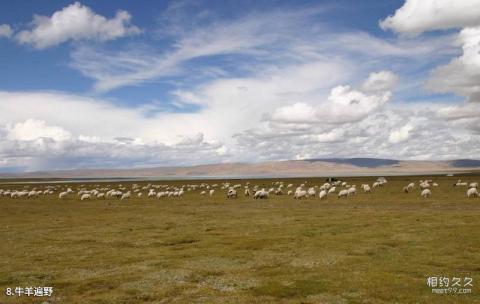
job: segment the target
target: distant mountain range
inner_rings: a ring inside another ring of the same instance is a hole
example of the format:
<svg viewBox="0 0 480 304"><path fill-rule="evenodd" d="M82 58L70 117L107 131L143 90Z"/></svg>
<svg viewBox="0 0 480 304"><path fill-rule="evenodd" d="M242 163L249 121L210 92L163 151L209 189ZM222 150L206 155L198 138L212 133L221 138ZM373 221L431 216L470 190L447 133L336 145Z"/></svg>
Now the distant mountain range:
<svg viewBox="0 0 480 304"><path fill-rule="evenodd" d="M379 167L383 166L396 165L400 163L400 161L391 159L364 158L329 158L331 159L325 158L321 158L317 159L306 159L306 161L313 162L327 162L341 164L348 164L353 165L358 167L373 168Z"/></svg>
<svg viewBox="0 0 480 304"><path fill-rule="evenodd" d="M0 178L8 179L21 178L141 178L167 178L224 177L283 177L306 176L337 176L360 175L395 175L448 173L463 172L480 172L480 160L464 159L445 161L407 161L388 159L366 158L320 158L314 159L279 161L272 161L256 163L234 163L214 164L183 167L163 167L120 169L84 169L45 171L18 173L0 173Z"/></svg>

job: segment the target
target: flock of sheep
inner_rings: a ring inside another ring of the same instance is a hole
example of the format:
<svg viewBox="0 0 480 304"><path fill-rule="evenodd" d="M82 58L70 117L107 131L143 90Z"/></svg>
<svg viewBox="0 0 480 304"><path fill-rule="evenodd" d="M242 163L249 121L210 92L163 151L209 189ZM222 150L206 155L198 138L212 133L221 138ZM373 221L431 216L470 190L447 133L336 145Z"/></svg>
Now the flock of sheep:
<svg viewBox="0 0 480 304"><path fill-rule="evenodd" d="M478 186L478 182L472 182L470 183L459 180L453 184L453 187L466 187L467 189L466 194L468 198L479 197ZM431 196L432 192L431 187L438 187L438 184L430 180L419 180L419 186L421 190L421 196L427 198ZM414 183L410 183L402 189L406 193L410 192L414 189L415 185Z"/></svg>
<svg viewBox="0 0 480 304"><path fill-rule="evenodd" d="M23 190L0 189L0 196L15 198L23 197L34 198L43 195L50 195L58 193L58 198L62 199L73 196L78 198L82 201L88 199L97 199L116 198L123 200L136 196L140 198L144 195L148 198L181 197L187 192L197 192L201 195L213 196L216 191L225 191L227 198L237 198L241 187L245 197L253 197L253 199L266 199L273 195L286 195L291 196L295 199L301 199L318 196L321 200L331 196L339 198L348 198L357 194L357 185L351 185L344 181L337 180L326 182L322 185L309 186L307 181L296 187L292 184L285 185L283 181L272 182L268 188L257 185L252 185L248 182L233 185L228 182L209 184L205 183L174 186L166 184L149 184L142 186L135 183L128 187L121 184L115 186L107 185L91 185L90 188L84 185L77 186L75 191L68 185L47 185L30 189L26 185ZM466 188L466 196L470 198L479 197L478 182L463 182L459 179L453 186ZM425 198L431 197L433 189L439 185L431 180L419 180L420 195ZM360 187L363 192L369 194L373 192L375 188L383 187L388 182L384 177L379 177L371 186L363 183ZM409 193L417 187L413 182L402 188L404 193Z"/></svg>

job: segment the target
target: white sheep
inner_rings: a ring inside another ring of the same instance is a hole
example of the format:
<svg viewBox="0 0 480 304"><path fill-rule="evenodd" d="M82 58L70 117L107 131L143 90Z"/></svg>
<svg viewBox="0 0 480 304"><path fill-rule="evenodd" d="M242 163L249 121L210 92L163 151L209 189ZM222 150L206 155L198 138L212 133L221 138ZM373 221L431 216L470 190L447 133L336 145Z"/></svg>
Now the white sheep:
<svg viewBox="0 0 480 304"><path fill-rule="evenodd" d="M466 182L462 182L460 178L457 182L458 183L453 184L454 187L459 186L468 186L468 183Z"/></svg>
<svg viewBox="0 0 480 304"><path fill-rule="evenodd" d="M371 193L371 189L369 185L365 185L364 188L363 187L365 193Z"/></svg>
<svg viewBox="0 0 480 304"><path fill-rule="evenodd" d="M377 179L377 183L378 182L380 187L382 187L385 183L386 185L387 181L385 177L380 177Z"/></svg>
<svg viewBox="0 0 480 304"><path fill-rule="evenodd" d="M425 198L426 198L430 197L432 193L430 189L425 189L421 192L421 196Z"/></svg>
<svg viewBox="0 0 480 304"><path fill-rule="evenodd" d="M293 198L296 199L306 198L307 196L307 191L303 190L297 190L294 195Z"/></svg>
<svg viewBox="0 0 480 304"><path fill-rule="evenodd" d="M353 187L350 187L347 191L348 196L356 195L356 190L355 186L351 186Z"/></svg>
<svg viewBox="0 0 480 304"><path fill-rule="evenodd" d="M327 183L323 184L320 188L320 190L329 190L331 186L329 183Z"/></svg>
<svg viewBox="0 0 480 304"><path fill-rule="evenodd" d="M321 190L319 194L319 197L321 200L327 197L327 191L325 190Z"/></svg>
<svg viewBox="0 0 480 304"><path fill-rule="evenodd" d="M227 198L237 198L238 196L237 197L237 192L234 188L230 188L228 192L227 193Z"/></svg>
<svg viewBox="0 0 480 304"><path fill-rule="evenodd" d="M256 191L253 197L255 199L266 199L270 196L269 195L268 191L265 191L265 189L261 189L261 190Z"/></svg>
<svg viewBox="0 0 480 304"><path fill-rule="evenodd" d="M469 184L469 188L478 188L478 182L473 182Z"/></svg>
<svg viewBox="0 0 480 304"><path fill-rule="evenodd" d="M65 198L67 196L68 192L64 191L66 192L63 192L59 193L59 199Z"/></svg>
<svg viewBox="0 0 480 304"><path fill-rule="evenodd" d="M430 183L429 185L428 181L424 181L419 184L419 185L422 190L430 188Z"/></svg>
<svg viewBox="0 0 480 304"><path fill-rule="evenodd" d="M212 197L214 193L215 190L213 189L212 188L209 192L209 196Z"/></svg>
<svg viewBox="0 0 480 304"><path fill-rule="evenodd" d="M80 200L82 201L86 199L91 199L91 195L88 193L84 193L83 195L82 193Z"/></svg>
<svg viewBox="0 0 480 304"><path fill-rule="evenodd" d="M467 190L467 197L469 198L474 197L478 197L479 195L477 188L471 188Z"/></svg>
<svg viewBox="0 0 480 304"><path fill-rule="evenodd" d="M122 194L120 199L122 199L120 200L126 199L131 197L131 195L130 191L125 192L127 193Z"/></svg>
<svg viewBox="0 0 480 304"><path fill-rule="evenodd" d="M348 190L344 189L342 190L338 193L338 198L345 197L349 196L348 195Z"/></svg>

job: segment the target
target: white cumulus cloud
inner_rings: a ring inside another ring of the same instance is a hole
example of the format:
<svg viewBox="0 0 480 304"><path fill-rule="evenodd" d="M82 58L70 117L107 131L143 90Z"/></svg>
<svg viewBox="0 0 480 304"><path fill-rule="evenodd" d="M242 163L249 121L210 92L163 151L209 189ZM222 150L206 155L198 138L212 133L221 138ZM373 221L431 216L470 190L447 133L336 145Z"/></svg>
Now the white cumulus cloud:
<svg viewBox="0 0 480 304"><path fill-rule="evenodd" d="M408 124L404 126L397 130L392 131L388 139L389 142L394 144L397 143L406 141L410 136L410 133L413 129L414 128L410 125Z"/></svg>
<svg viewBox="0 0 480 304"><path fill-rule="evenodd" d="M403 34L418 34L426 31L437 30L443 30L453 28L459 28L480 25L480 0L461 0L457 1L445 0L406 0L402 7L397 10L394 15L389 16L380 22L381 29L390 29Z"/></svg>
<svg viewBox="0 0 480 304"><path fill-rule="evenodd" d="M48 126L45 121L41 120L31 119L24 120L26 121L16 123L7 127L8 131L8 138L12 140L33 140L44 137L49 138L56 140L66 140L71 137L71 133L57 126Z"/></svg>
<svg viewBox="0 0 480 304"><path fill-rule="evenodd" d="M363 91L368 92L372 92L387 91L391 90L395 87L399 80L397 75L390 71L382 71L376 72L370 74L367 80L363 83L362 87L361 87Z"/></svg>
<svg viewBox="0 0 480 304"><path fill-rule="evenodd" d="M425 87L429 90L436 93L452 93L465 97L465 103L445 106L437 110L437 116L443 119L447 119L452 126L460 127L478 134L480 130L479 110L480 106L480 0L459 1L437 0L407 0L402 7L397 10L394 15L387 18L380 23L383 29L390 29L403 34L418 34L425 32L437 30L460 29L455 39L455 46L461 46L462 54L454 58L447 64L436 67L425 82Z"/></svg>
<svg viewBox="0 0 480 304"><path fill-rule="evenodd" d="M468 101L476 102L480 102L480 26L472 28L464 28L458 35L458 41L462 46L463 54L456 58L446 65L441 66L435 69L430 77L427 81L426 85L431 91L444 93L451 92L467 97Z"/></svg>
<svg viewBox="0 0 480 304"><path fill-rule="evenodd" d="M391 94L391 90L396 82L397 76L388 70L376 73L371 73L363 85L367 92L360 90L356 90L347 85L343 85L334 87L325 101L320 101L314 104L309 104L301 102L275 109L271 116L267 115L270 120L285 123L312 123L319 122L337 124L361 120L390 100Z"/></svg>
<svg viewBox="0 0 480 304"><path fill-rule="evenodd" d="M31 25L31 29L18 32L15 36L16 40L23 44L29 44L38 49L42 49L57 45L70 40L76 41L81 40L93 40L104 41L113 40L121 37L138 34L142 31L137 27L130 24L131 20L131 16L128 12L120 10L116 12L115 17L108 19L101 15L97 14L88 7L76 2L66 7L53 13L50 17L35 15Z"/></svg>
<svg viewBox="0 0 480 304"><path fill-rule="evenodd" d="M1 24L0 27L0 38L4 37L6 38L10 38L12 36L13 32L11 28L8 24Z"/></svg>

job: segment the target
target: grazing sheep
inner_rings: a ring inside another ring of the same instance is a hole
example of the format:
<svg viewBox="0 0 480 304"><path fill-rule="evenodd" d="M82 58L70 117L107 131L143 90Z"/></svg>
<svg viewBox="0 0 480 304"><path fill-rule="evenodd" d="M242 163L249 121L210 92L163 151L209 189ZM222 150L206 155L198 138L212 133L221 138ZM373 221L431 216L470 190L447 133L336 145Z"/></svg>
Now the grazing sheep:
<svg viewBox="0 0 480 304"><path fill-rule="evenodd" d="M87 193L83 193L85 194L82 194L80 200L83 201L85 199L91 199L91 195Z"/></svg>
<svg viewBox="0 0 480 304"><path fill-rule="evenodd" d="M307 192L307 196L311 197L312 196L314 197L316 194L315 189L312 187L310 187Z"/></svg>
<svg viewBox="0 0 480 304"><path fill-rule="evenodd" d="M331 187L332 186L328 183L323 184L320 188L320 190L329 190Z"/></svg>
<svg viewBox="0 0 480 304"><path fill-rule="evenodd" d="M335 186L331 187L328 191L328 194L335 193L336 191L336 187Z"/></svg>
<svg viewBox="0 0 480 304"><path fill-rule="evenodd" d="M430 189L425 189L421 192L421 196L425 198L429 198L430 197L432 193Z"/></svg>
<svg viewBox="0 0 480 304"><path fill-rule="evenodd" d="M387 183L387 181L385 177L379 177L376 182L380 184L379 185L380 187L384 187L382 186Z"/></svg>
<svg viewBox="0 0 480 304"><path fill-rule="evenodd" d="M299 190L297 191L296 191L293 197L295 199L299 199L306 198L307 196L307 191L303 190Z"/></svg>
<svg viewBox="0 0 480 304"><path fill-rule="evenodd" d="M292 189L291 191L290 189L287 193L288 196L292 195L293 193Z"/></svg>
<svg viewBox="0 0 480 304"><path fill-rule="evenodd" d="M105 193L99 193L95 196L98 198L105 198Z"/></svg>
<svg viewBox="0 0 480 304"><path fill-rule="evenodd" d="M479 196L479 192L478 192L477 188L471 188L467 190L467 197L469 198L473 197L477 197Z"/></svg>
<svg viewBox="0 0 480 304"><path fill-rule="evenodd" d="M320 200L321 200L327 197L327 191L325 190L321 190L321 193L320 191L319 196Z"/></svg>
<svg viewBox="0 0 480 304"><path fill-rule="evenodd" d="M468 186L468 183L466 182L462 182L460 179L456 182L458 183L453 184L453 187L460 186Z"/></svg>
<svg viewBox="0 0 480 304"><path fill-rule="evenodd" d="M356 195L356 188L357 187L353 186L351 187L347 190L348 197L349 196Z"/></svg>
<svg viewBox="0 0 480 304"><path fill-rule="evenodd" d="M403 187L403 192L405 193L409 193L410 192L410 188L408 186L404 186L406 187Z"/></svg>
<svg viewBox="0 0 480 304"><path fill-rule="evenodd" d="M66 192L61 192L59 195L59 199L61 199L66 197L68 193L65 191Z"/></svg>
<svg viewBox="0 0 480 304"><path fill-rule="evenodd" d="M237 192L234 188L230 188L228 192L227 193L227 198L234 198L232 197L236 198L239 196L237 196Z"/></svg>
<svg viewBox="0 0 480 304"><path fill-rule="evenodd" d="M209 196L212 197L214 193L214 189L211 189L209 192Z"/></svg>
<svg viewBox="0 0 480 304"><path fill-rule="evenodd" d="M371 193L371 189L369 185L365 185L364 188L363 187L365 193Z"/></svg>
<svg viewBox="0 0 480 304"><path fill-rule="evenodd" d="M422 190L430 188L430 183L429 185L428 181L424 181L419 184L419 185Z"/></svg>
<svg viewBox="0 0 480 304"><path fill-rule="evenodd" d="M338 193L338 198L345 197L345 199L348 195L348 190L344 189L342 190Z"/></svg>
<svg viewBox="0 0 480 304"><path fill-rule="evenodd" d="M268 191L265 191L264 187L263 189L256 191L253 197L255 199L266 199L270 196L269 195Z"/></svg>
<svg viewBox="0 0 480 304"><path fill-rule="evenodd" d="M131 195L130 191L125 192L127 193L122 194L120 199L122 199L120 200L126 199L131 197Z"/></svg>
<svg viewBox="0 0 480 304"><path fill-rule="evenodd" d="M202 191L201 190L200 195L205 195L206 193L206 191Z"/></svg>

